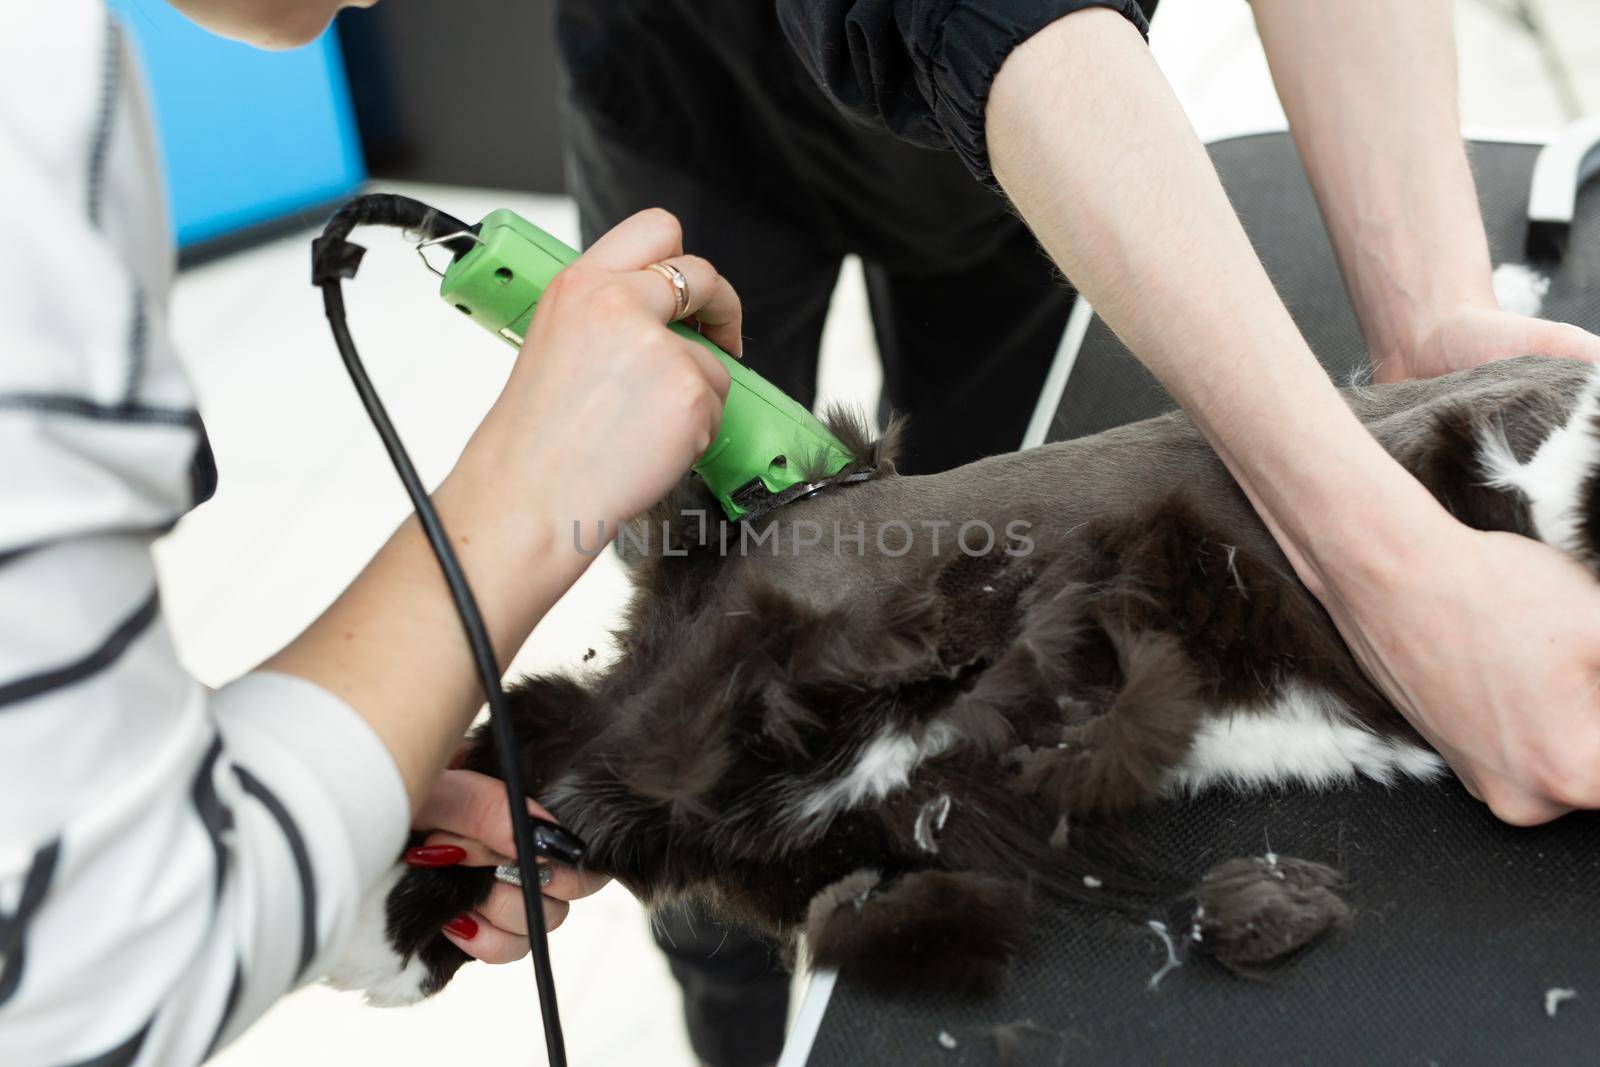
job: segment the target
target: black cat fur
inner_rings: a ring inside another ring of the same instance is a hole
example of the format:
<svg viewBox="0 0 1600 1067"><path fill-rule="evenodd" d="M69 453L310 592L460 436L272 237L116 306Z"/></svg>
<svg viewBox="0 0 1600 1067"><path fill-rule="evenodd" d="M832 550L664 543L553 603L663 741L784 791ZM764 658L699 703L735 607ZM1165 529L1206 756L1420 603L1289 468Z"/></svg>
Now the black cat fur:
<svg viewBox="0 0 1600 1067"><path fill-rule="evenodd" d="M1189 894L1199 901L1200 944L1246 972L1287 956L1350 919L1331 869L1289 857L1243 858L1220 865L1194 890L1129 861L1120 850L1122 816L1159 798L1206 718L1224 707L1246 715L1298 684L1332 695L1352 723L1385 742L1423 747L1422 740L1365 679L1321 606L1305 589L1200 434L1177 413L1088 439L983 461L944 475L905 479L892 470L895 427L875 442L857 420L830 419L857 461L843 473L874 471L866 484L833 486L774 515L781 536L798 520L950 518L1029 522L1035 546L1029 554L864 556L813 551L724 555L718 541L739 542L701 485L688 479L634 529L657 535L634 567L635 593L619 631L615 664L582 677L544 673L510 690L524 771L534 794L590 845L590 863L651 904L690 897L787 943L803 936L814 960L887 987L985 988L1026 939L1030 903L1043 895L1136 910ZM1520 462L1573 413L1590 373L1576 364L1527 357L1439 379L1352 392L1346 397L1377 438L1458 518L1476 527L1536 535L1524 495L1486 485L1482 440L1493 433ZM421 953L435 991L466 958L436 931L489 890L485 872L451 869L406 874L388 901L389 940L404 954ZM805 802L840 782L875 737L921 746L905 780L807 818ZM1600 481L1591 476L1580 490L1583 529L1598 529ZM477 732L466 766L494 774L490 735Z"/></svg>

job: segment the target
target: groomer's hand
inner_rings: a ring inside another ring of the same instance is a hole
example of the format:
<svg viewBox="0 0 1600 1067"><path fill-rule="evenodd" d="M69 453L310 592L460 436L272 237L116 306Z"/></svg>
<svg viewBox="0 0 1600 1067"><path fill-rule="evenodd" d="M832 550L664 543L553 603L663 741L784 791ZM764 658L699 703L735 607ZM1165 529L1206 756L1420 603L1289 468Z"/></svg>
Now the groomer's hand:
<svg viewBox="0 0 1600 1067"><path fill-rule="evenodd" d="M514 847L503 782L468 770L445 770L414 821L414 829L430 832L422 845L407 851L405 861L417 867L470 866L498 866L513 863ZM442 929L445 936L465 952L488 963L506 963L520 958L529 951L528 927L520 888L497 882L486 901L474 910L452 920ZM566 919L571 901L593 894L610 881L607 877L552 863L550 883L542 888L545 928L554 930ZM554 818L544 808L529 800L529 812L547 819Z"/></svg>
<svg viewBox="0 0 1600 1067"><path fill-rule="evenodd" d="M580 576L621 523L661 498L701 455L717 431L730 377L702 346L669 331L666 324L680 312L671 273L647 269L665 260L687 278L688 309L709 336L737 351L741 318L739 299L708 263L683 254L679 225L665 212L650 211L623 222L553 280L503 390L432 497L473 589L499 663L508 663L540 619ZM413 811L421 810L483 697L455 610L419 521L407 520L351 586L302 635L267 662L271 669L305 678L342 698L369 723L395 760Z"/></svg>
<svg viewBox="0 0 1600 1067"><path fill-rule="evenodd" d="M666 328L676 318L693 319L705 336L733 355L742 353L740 301L731 286L704 259L684 253L680 224L664 210L646 210L616 226L555 278L542 298L508 385L474 440L474 447L490 441L517 491L537 493L543 511L561 524L561 536L570 540L575 520L590 538L595 522L605 520L607 534L660 499L705 451L717 433L729 385L728 371L703 347ZM680 316L675 286L655 262L680 270L687 281L688 305Z"/></svg>
<svg viewBox="0 0 1600 1067"><path fill-rule="evenodd" d="M1592 574L1569 557L1537 541L1511 534L1471 530L1435 507L1430 515L1415 516L1405 533L1409 545L1367 556L1368 564L1342 567L1330 576L1322 598L1366 672L1451 765L1470 790L1503 820L1520 826L1545 822L1570 810L1600 807L1600 585Z"/></svg>
<svg viewBox="0 0 1600 1067"><path fill-rule="evenodd" d="M1509 313L1487 303L1454 306L1419 317L1397 354L1373 367L1375 381L1388 382L1434 377L1504 358L1535 354L1600 362L1600 337L1573 325Z"/></svg>

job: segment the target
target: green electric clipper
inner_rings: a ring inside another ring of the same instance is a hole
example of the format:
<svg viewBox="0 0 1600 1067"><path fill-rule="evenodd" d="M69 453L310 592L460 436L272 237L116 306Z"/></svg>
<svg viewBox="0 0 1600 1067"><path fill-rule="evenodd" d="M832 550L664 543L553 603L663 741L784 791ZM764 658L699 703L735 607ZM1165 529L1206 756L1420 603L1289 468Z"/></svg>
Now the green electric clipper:
<svg viewBox="0 0 1600 1067"><path fill-rule="evenodd" d="M742 519L810 476L836 474L853 460L846 448L808 410L695 331L680 323L669 328L708 349L729 371L731 382L719 434L694 467L732 521ZM577 257L578 252L507 209L489 213L476 228L471 249L457 256L444 271L439 295L456 309L515 348L521 346L539 299L556 274Z"/></svg>

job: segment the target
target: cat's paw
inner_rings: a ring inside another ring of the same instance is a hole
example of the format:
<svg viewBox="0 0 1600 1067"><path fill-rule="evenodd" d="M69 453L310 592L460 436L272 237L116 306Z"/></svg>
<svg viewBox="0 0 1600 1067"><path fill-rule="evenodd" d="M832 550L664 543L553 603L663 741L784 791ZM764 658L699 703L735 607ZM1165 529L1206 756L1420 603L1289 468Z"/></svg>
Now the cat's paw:
<svg viewBox="0 0 1600 1067"><path fill-rule="evenodd" d="M323 979L336 989L362 992L368 1004L379 1007L400 1007L416 1003L429 995L430 970L418 953L402 952L389 932L389 898L409 870L404 865L396 865L376 882L361 902L354 927Z"/></svg>
<svg viewBox="0 0 1600 1067"><path fill-rule="evenodd" d="M411 1005L439 991L470 957L439 933L443 924L483 903L493 885L494 871L488 867L412 868L398 864L380 878L363 900L354 928L324 978L334 988L363 992L368 1003L382 1008Z"/></svg>

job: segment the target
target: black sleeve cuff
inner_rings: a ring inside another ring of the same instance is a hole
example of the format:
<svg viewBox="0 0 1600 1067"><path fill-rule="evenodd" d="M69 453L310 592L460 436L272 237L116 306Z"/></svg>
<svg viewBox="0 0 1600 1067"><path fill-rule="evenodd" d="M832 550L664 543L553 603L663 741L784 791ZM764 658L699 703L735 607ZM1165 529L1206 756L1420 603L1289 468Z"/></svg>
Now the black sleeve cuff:
<svg viewBox="0 0 1600 1067"><path fill-rule="evenodd" d="M1057 19L1083 9L1102 6L1119 12L1147 36L1149 27L1136 0L779 0L779 14L788 38L815 79L841 109L913 143L955 150L979 181L993 185L986 140L985 112L992 83L1011 50Z"/></svg>

